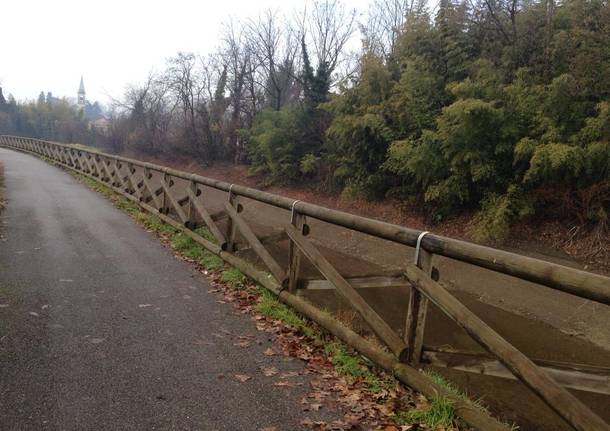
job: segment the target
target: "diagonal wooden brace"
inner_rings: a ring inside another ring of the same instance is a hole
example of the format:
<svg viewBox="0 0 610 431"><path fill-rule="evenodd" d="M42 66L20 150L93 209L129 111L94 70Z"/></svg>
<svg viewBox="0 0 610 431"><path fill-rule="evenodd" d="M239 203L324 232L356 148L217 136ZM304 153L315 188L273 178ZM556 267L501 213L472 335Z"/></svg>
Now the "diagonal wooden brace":
<svg viewBox="0 0 610 431"><path fill-rule="evenodd" d="M147 168L145 169L143 177L143 183L145 188L154 204L159 212L162 212L163 209L162 202L159 202L158 196L156 192L152 187L149 180L149 176L151 175Z"/></svg>
<svg viewBox="0 0 610 431"><path fill-rule="evenodd" d="M102 157L100 159L100 163L106 175L106 178L102 180L108 182L112 184L114 183L113 179L113 175L110 171L108 167L108 165L109 161Z"/></svg>
<svg viewBox="0 0 610 431"><path fill-rule="evenodd" d="M554 381L545 371L540 369L527 357L503 338L473 313L449 292L420 269L411 263L406 269L407 278L432 302L439 307L442 311L459 325L476 341L484 348L496 357L509 370L545 402L550 407L577 430L584 431L597 431L610 430L609 426L598 416L573 395Z"/></svg>
<svg viewBox="0 0 610 431"><path fill-rule="evenodd" d="M183 224L187 224L188 218L184 211L172 194L169 185L166 183L165 178L161 178L160 183L165 193L165 196L169 202L170 202L179 218Z"/></svg>
<svg viewBox="0 0 610 431"><path fill-rule="evenodd" d="M282 284L286 276L285 272L277 262L265 248L258 238L232 205L225 203L225 209L236 227L252 248L265 264L279 283Z"/></svg>
<svg viewBox="0 0 610 431"><path fill-rule="evenodd" d="M114 159L112 166L113 172L118 181L117 183L116 181L116 186L120 185L123 189L124 191L128 191L129 187L124 176L121 171L121 168L118 161Z"/></svg>
<svg viewBox="0 0 610 431"><path fill-rule="evenodd" d="M394 354L400 357L406 347L405 343L402 340L396 333L339 273L323 256L315 246L309 241L292 225L286 225L285 228L288 235L298 247L305 256L311 261L325 278L335 286L337 290L363 318L382 341L387 344Z"/></svg>
<svg viewBox="0 0 610 431"><path fill-rule="evenodd" d="M215 223L213 219L207 210L197 198L194 191L187 187L186 192L190 203L200 216L212 234L216 239L220 245L223 245L226 241L225 237Z"/></svg>
<svg viewBox="0 0 610 431"><path fill-rule="evenodd" d="M132 173L132 167L128 165L128 171L127 182L130 188L130 192L140 201L142 200L142 192L140 191L140 187L143 186L143 182L139 181L138 180L135 173Z"/></svg>

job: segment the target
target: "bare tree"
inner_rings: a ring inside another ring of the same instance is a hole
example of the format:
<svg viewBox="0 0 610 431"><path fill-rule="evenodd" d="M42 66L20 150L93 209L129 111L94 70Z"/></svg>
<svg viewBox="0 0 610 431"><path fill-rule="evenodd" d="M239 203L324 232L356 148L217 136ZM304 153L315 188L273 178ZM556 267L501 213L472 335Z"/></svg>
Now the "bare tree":
<svg viewBox="0 0 610 431"><path fill-rule="evenodd" d="M226 97L227 77L227 65L222 64L222 59L217 55L212 55L205 58L200 58L202 86L206 95L205 99L205 103L201 103L199 107L199 114L202 120L209 152L216 158L225 146L225 136L227 125L225 119L227 110L230 100Z"/></svg>
<svg viewBox="0 0 610 431"><path fill-rule="evenodd" d="M143 85L128 88L122 102L115 103L115 106L125 112L128 130L126 140L127 145L152 154L159 152L168 142L168 132L171 119L171 114L167 100L168 88L163 81L151 74Z"/></svg>
<svg viewBox="0 0 610 431"><path fill-rule="evenodd" d="M227 131L227 152L235 160L241 159L243 150L238 138L238 132L242 125L242 119L244 108L244 102L247 85L248 76L256 72L252 65L252 55L251 48L248 44L245 35L241 30L241 27L237 28L231 20L225 27L223 37L223 47L221 54L224 63L227 69L227 86L229 93L231 116Z"/></svg>
<svg viewBox="0 0 610 431"><path fill-rule="evenodd" d="M194 54L178 52L177 56L168 60L168 66L164 77L170 90L174 97L175 103L182 114L180 121L181 138L194 153L200 156L204 156L202 134L200 128L199 107L204 104L202 98L204 89L199 75L199 71L196 68L197 60Z"/></svg>
<svg viewBox="0 0 610 431"><path fill-rule="evenodd" d="M410 18L417 14L425 13L426 5L425 0L374 0L369 7L366 23L360 27L364 35L365 48L379 56L386 59L394 52L397 40L402 33L408 30L409 22Z"/></svg>
<svg viewBox="0 0 610 431"><path fill-rule="evenodd" d="M313 48L313 52L318 68L323 67L328 71L330 77L341 62L345 60L344 49L356 30L356 9L348 9L340 0L315 0L310 12L305 10L300 20L301 35Z"/></svg>
<svg viewBox="0 0 610 431"><path fill-rule="evenodd" d="M247 36L249 45L261 75L259 85L264 88L267 104L277 110L281 109L289 100L294 81L298 50L298 40L293 29L275 12L268 10L256 20L250 20L247 24ZM255 86L255 79L250 84ZM254 78L255 74L250 73Z"/></svg>

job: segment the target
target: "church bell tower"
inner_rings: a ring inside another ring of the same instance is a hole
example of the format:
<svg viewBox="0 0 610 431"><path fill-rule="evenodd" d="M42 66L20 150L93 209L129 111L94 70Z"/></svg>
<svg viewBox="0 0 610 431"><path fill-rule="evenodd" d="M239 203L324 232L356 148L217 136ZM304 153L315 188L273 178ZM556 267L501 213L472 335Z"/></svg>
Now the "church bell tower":
<svg viewBox="0 0 610 431"><path fill-rule="evenodd" d="M83 78L81 75L80 86L79 84L77 103L79 107L84 107L86 104L86 93L85 91Z"/></svg>

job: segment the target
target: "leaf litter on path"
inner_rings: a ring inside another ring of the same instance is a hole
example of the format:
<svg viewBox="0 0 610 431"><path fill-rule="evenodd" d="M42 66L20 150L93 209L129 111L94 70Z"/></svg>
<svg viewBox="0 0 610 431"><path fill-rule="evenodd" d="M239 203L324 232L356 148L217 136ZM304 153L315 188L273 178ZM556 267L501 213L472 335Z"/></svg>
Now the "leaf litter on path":
<svg viewBox="0 0 610 431"><path fill-rule="evenodd" d="M234 308L234 315L251 314L257 330L268 334L273 346L264 350L263 355L268 357L283 356L286 360L297 359L304 362L305 369L303 373L309 375L310 392L302 400L303 410L314 414L324 408L340 415L342 419L329 422L307 418L301 421L301 425L319 431L357 431L370 430L403 431L428 428L418 425L397 425L394 419L397 413L410 410L418 406L413 391L393 380L393 388L371 391L363 377L341 376L332 364L331 359L319 343L306 337L297 330L282 322L257 313L255 308L261 297L255 285L247 284L239 288L230 287L223 284L220 273L209 271L198 265L200 271L212 281L213 289L208 289L207 294L220 294L222 299L218 299L217 303L231 303ZM303 382L292 382L281 376L273 385L280 388L303 385ZM244 374L235 374L233 378L242 383L252 380L251 376ZM240 347L248 347L247 338L238 338L236 345ZM313 323L310 323L319 334L325 333ZM273 431L275 427L260 428L265 431ZM214 337L225 338L222 334L212 333ZM457 430L459 428L451 427L445 431ZM291 377L297 377L291 373L284 373ZM228 330L220 329L227 334L231 334ZM378 372L373 369L371 372L374 376ZM329 342L335 342L331 335Z"/></svg>
<svg viewBox="0 0 610 431"><path fill-rule="evenodd" d="M241 382L244 383L247 381L251 380L252 377L248 375L242 374L236 374L234 375L235 379L236 379Z"/></svg>

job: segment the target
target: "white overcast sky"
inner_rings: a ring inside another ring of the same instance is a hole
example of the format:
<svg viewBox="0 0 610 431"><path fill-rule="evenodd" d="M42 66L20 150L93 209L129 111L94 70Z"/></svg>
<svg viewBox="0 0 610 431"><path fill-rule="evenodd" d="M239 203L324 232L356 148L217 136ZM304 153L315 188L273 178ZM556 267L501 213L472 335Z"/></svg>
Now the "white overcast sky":
<svg viewBox="0 0 610 431"><path fill-rule="evenodd" d="M213 1L179 0L164 1L150 0L106 0L101 2L65 0L4 0L0 9L0 82L6 96L11 92L17 100L34 99L42 91L51 91L58 97L75 97L81 75L83 75L88 100L107 103L110 97L117 98L122 96L126 85L143 81L152 69L162 69L166 59L180 51L204 54L211 52L218 46L223 23L230 18L241 20L257 16L266 9L280 10L289 13L303 8L307 0L217 0ZM346 0L346 5L365 13L369 0Z"/></svg>

